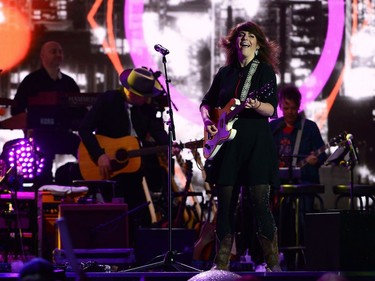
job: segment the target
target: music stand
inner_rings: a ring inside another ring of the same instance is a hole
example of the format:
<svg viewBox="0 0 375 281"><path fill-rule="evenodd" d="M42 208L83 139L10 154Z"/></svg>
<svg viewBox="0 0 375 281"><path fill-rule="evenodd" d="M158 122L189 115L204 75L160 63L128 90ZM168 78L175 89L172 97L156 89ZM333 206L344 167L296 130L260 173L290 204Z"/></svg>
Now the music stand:
<svg viewBox="0 0 375 281"><path fill-rule="evenodd" d="M175 251L172 250L172 188L171 184L172 180L171 178L172 174L172 149L173 141L176 139L175 134L175 130L173 116L172 104L170 94L169 86L169 82L166 65L166 55L170 52L165 49L160 51L163 56L162 60L164 68L165 80L167 89L166 94L168 105L168 111L170 118L167 122L168 128L169 143L168 146L168 250L164 257L162 261L149 264L122 271L125 272L129 272L149 270L160 268L164 270L169 270L173 268L178 271L183 271L180 269L184 269L188 271L196 271L200 272L201 270L198 269L180 262L176 261L175 256Z"/></svg>
<svg viewBox="0 0 375 281"><path fill-rule="evenodd" d="M347 133L346 138L347 141L343 143L345 144L339 146L328 158L323 165L327 166L331 164L344 166L349 169L350 173L350 206L351 210L354 210L354 168L357 163L359 163L359 160L355 145L352 141L352 135L348 134Z"/></svg>

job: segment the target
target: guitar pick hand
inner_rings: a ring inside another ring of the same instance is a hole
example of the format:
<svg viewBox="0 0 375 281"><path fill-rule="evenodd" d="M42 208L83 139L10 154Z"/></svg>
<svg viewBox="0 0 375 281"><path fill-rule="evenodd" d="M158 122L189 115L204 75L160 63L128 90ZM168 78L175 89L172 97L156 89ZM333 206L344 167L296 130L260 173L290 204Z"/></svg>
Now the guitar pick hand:
<svg viewBox="0 0 375 281"><path fill-rule="evenodd" d="M98 165L100 173L100 174L104 180L107 179L109 179L112 173L110 157L106 154L102 154L98 159Z"/></svg>
<svg viewBox="0 0 375 281"><path fill-rule="evenodd" d="M256 109L260 107L261 103L261 102L256 99L254 99L248 98L247 100L246 98L245 107L245 108L250 109L248 108L252 108Z"/></svg>

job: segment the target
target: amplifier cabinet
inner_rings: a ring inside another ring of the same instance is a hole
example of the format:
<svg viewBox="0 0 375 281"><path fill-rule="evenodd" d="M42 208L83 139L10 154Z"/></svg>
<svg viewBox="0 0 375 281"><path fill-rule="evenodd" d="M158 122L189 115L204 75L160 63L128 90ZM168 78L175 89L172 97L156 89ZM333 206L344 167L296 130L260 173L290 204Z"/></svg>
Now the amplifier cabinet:
<svg viewBox="0 0 375 281"><path fill-rule="evenodd" d="M63 217L66 222L73 248L76 249L105 249L128 248L128 208L127 204L120 204L108 203L106 204L63 204L59 205L59 217ZM58 235L59 249L63 249L63 247L59 233Z"/></svg>

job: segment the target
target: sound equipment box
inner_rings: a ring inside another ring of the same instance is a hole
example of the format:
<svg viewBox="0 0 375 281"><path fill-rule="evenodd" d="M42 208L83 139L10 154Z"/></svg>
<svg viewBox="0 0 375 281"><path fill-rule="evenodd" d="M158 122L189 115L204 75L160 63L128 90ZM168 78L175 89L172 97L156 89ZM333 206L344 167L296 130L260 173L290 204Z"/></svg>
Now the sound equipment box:
<svg viewBox="0 0 375 281"><path fill-rule="evenodd" d="M50 192L44 191L38 191L38 213L42 215L38 217L38 256L42 257L48 260L52 260L52 255L53 251L57 246L57 235L56 220L58 216L59 205L61 204L63 197L54 195Z"/></svg>
<svg viewBox="0 0 375 281"><path fill-rule="evenodd" d="M37 254L37 248L38 238L36 234L38 230L37 227L37 207L35 197L35 192L31 191L11 191L0 194L0 249L8 249L9 253L16 254L24 250L26 254L35 255ZM19 239L22 237L23 244L20 244Z"/></svg>
<svg viewBox="0 0 375 281"><path fill-rule="evenodd" d="M375 241L374 237L375 229L375 213L366 213L359 211L343 211L337 212L316 213L306 214L305 221L306 270L332 270L354 270L366 271L374 269L375 261Z"/></svg>
<svg viewBox="0 0 375 281"><path fill-rule="evenodd" d="M115 204L109 203L107 204L61 204L59 207L59 217L63 217L65 219L72 243L73 249L107 249L128 248L128 209L127 204ZM60 233L58 233L58 248L62 250L63 246L61 240Z"/></svg>

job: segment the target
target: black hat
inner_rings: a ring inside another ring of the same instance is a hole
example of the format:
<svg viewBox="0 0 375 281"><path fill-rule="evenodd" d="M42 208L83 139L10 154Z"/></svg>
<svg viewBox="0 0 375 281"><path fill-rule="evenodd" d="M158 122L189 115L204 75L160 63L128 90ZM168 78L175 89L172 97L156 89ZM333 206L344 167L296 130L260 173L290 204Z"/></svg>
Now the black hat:
<svg viewBox="0 0 375 281"><path fill-rule="evenodd" d="M163 90L159 82L155 78L152 72L151 72L145 68L135 68L133 69L127 69L123 71L120 75L120 81L123 86L130 91L138 95L148 97L154 97L162 93Z"/></svg>

